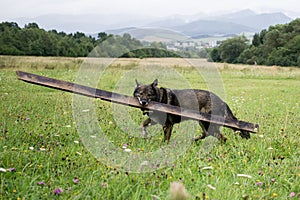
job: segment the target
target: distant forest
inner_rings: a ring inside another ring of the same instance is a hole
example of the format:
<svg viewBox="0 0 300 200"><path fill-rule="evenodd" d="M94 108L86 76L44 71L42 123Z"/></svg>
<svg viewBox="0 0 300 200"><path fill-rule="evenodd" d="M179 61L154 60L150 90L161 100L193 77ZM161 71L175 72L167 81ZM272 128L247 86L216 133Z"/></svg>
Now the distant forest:
<svg viewBox="0 0 300 200"><path fill-rule="evenodd" d="M211 49L209 53L211 61L218 62L236 63L251 64L268 65L289 66L296 66L300 67L300 19L297 19L287 24L282 24L268 27L268 30L264 29L260 33L256 33L253 38L251 44L249 42L244 36L237 37L228 39L222 42L221 45L215 48Z"/></svg>
<svg viewBox="0 0 300 200"><path fill-rule="evenodd" d="M98 33L97 38L91 37L79 32L69 34L52 30L47 31L41 28L35 23L30 23L21 28L14 22L6 22L0 23L0 55L20 55L43 56L56 56L79 57L93 56L94 57L135 57L139 58L156 57L203 57L207 56L210 61L220 62L250 64L267 65L290 66L296 66L300 67L300 19L296 19L289 23L272 26L255 34L251 42L244 36L238 36L223 41L219 46L196 53L195 52L173 51L167 50L166 46L160 42L152 42L146 46L140 41L132 37L126 33L121 36L108 34L104 32Z"/></svg>
<svg viewBox="0 0 300 200"><path fill-rule="evenodd" d="M126 33L122 36L113 35L102 32L98 33L97 38L91 36L87 36L83 33L79 32L69 34L53 30L47 31L41 28L35 23L26 24L24 28L19 27L17 23L13 22L4 22L0 24L0 55L19 55L42 56L55 56L78 57L84 57L88 56L99 57L136 57L140 58L149 57L180 57L175 53L167 50L165 46L159 42L155 42L151 43L146 47L139 41L127 34Z"/></svg>

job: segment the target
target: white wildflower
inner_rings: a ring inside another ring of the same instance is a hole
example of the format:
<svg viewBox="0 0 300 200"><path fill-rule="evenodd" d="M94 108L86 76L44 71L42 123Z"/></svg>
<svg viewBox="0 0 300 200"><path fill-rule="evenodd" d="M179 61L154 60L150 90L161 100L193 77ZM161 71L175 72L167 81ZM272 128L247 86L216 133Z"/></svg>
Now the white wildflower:
<svg viewBox="0 0 300 200"><path fill-rule="evenodd" d="M127 149L124 149L125 152L131 152L131 149L125 148Z"/></svg>
<svg viewBox="0 0 300 200"><path fill-rule="evenodd" d="M212 170L214 168L211 166L206 166L208 167L203 167L202 170Z"/></svg>
<svg viewBox="0 0 300 200"><path fill-rule="evenodd" d="M3 168L0 168L0 172L6 172L7 170Z"/></svg>
<svg viewBox="0 0 300 200"><path fill-rule="evenodd" d="M251 175L243 174L237 174L238 177L253 178L252 177Z"/></svg>
<svg viewBox="0 0 300 200"><path fill-rule="evenodd" d="M215 189L217 188L209 184L208 186L207 184L207 187L213 190L217 190Z"/></svg>
<svg viewBox="0 0 300 200"><path fill-rule="evenodd" d="M148 161L144 161L140 164L143 166L144 166L148 165Z"/></svg>

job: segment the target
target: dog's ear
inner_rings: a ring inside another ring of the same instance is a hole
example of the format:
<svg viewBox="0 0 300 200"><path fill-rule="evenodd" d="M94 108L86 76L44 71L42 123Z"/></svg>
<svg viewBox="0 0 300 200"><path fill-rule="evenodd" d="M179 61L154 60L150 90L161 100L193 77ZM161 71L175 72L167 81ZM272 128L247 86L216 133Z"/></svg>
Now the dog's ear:
<svg viewBox="0 0 300 200"><path fill-rule="evenodd" d="M153 83L152 84L155 88L158 84L158 79L155 79Z"/></svg>
<svg viewBox="0 0 300 200"><path fill-rule="evenodd" d="M136 78L135 83L136 81L136 87L139 87L140 85L137 80Z"/></svg>

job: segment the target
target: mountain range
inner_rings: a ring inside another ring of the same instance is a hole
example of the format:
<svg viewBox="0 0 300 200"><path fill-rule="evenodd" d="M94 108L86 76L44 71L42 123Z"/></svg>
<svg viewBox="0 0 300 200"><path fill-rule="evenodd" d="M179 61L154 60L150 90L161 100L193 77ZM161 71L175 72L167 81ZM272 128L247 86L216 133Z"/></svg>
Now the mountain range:
<svg viewBox="0 0 300 200"><path fill-rule="evenodd" d="M201 14L185 16L186 15L178 15L161 18L155 18L146 16L126 15L62 15L57 14L45 15L34 18L20 18L16 20L21 26L29 22L36 22L43 28L48 30L55 29L59 31L72 32L80 31L89 34L96 34L100 32L104 32L116 34L130 33L134 37L141 40L154 41L182 40L188 38L200 38L206 36L220 36L245 33L252 33L259 32L263 29L267 29L270 25L282 24L290 22L293 19L282 12L264 13L257 13L249 9L217 15L209 15Z"/></svg>

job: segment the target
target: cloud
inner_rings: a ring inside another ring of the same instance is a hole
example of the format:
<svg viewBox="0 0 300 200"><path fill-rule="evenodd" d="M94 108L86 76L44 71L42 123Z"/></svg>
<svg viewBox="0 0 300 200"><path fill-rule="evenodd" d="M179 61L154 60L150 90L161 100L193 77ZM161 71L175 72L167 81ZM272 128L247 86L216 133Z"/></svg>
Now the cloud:
<svg viewBox="0 0 300 200"><path fill-rule="evenodd" d="M275 8L296 11L300 11L300 5L297 0L284 0L286 1L278 0L268 1L254 0L250 1L232 0L222 1L224 0L183 0L135 0L102 0L104 1L94 0L27 0L2 0L0 8L0 20L12 18L25 17L33 17L41 15L53 13L66 14L115 14L120 13L143 14L153 16L164 16L176 14L194 14L203 12L206 13L213 13L222 10L231 10L244 9L248 8L253 9L258 8L267 10L271 8Z"/></svg>

